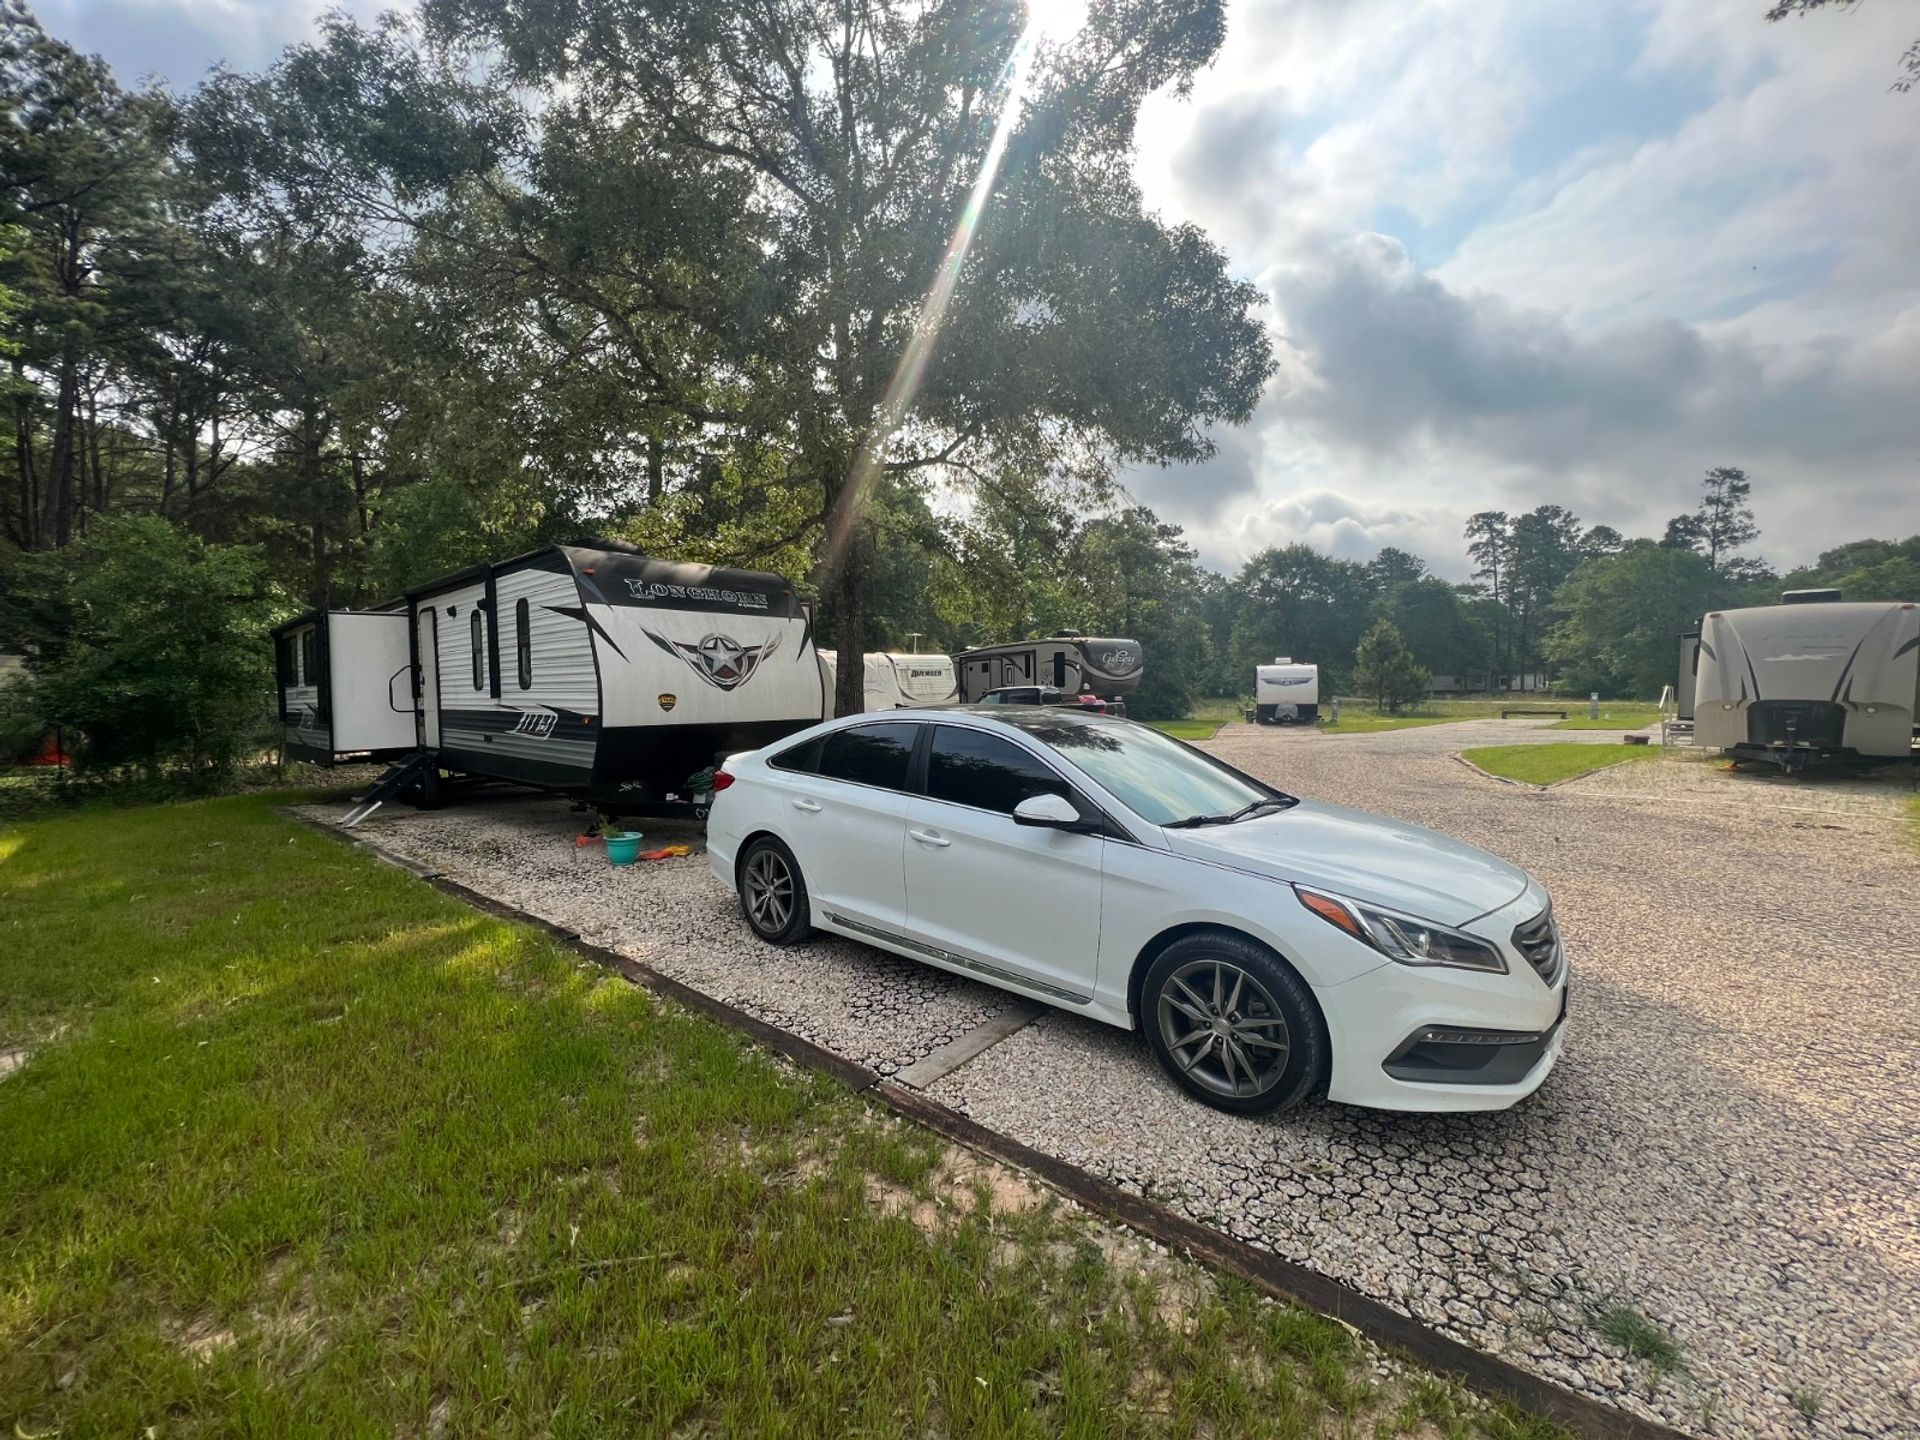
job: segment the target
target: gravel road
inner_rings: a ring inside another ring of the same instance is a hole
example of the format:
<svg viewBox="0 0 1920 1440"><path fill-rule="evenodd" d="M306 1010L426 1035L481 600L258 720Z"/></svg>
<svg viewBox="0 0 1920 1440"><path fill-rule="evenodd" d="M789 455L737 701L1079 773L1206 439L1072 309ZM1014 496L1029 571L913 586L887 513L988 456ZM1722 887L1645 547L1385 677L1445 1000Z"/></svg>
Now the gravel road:
<svg viewBox="0 0 1920 1440"><path fill-rule="evenodd" d="M1052 1011L932 1085L930 1093L990 1125L1251 1242L1318 1268L1461 1338L1572 1386L1704 1435L1914 1437L1920 1431L1920 863L1901 826L1904 792L1882 780L1791 782L1726 774L1700 756L1623 767L1542 791L1492 782L1452 758L1475 744L1617 739L1613 732L1555 732L1522 722L1481 721L1351 737L1230 725L1208 748L1285 789L1428 824L1524 864L1552 889L1574 960L1567 1054L1539 1095L1500 1116L1416 1117L1327 1106L1271 1121L1228 1118L1186 1099L1159 1075L1136 1038ZM372 840L584 934L889 1075L1004 1011L997 991L842 941L777 952L755 944L700 856L619 872L571 842L581 822L561 801L512 795L425 814L384 811L362 830ZM1671 1334L1681 1367L1659 1373L1609 1338L1608 1309L1632 1310ZM655 823L649 844L698 835Z"/></svg>

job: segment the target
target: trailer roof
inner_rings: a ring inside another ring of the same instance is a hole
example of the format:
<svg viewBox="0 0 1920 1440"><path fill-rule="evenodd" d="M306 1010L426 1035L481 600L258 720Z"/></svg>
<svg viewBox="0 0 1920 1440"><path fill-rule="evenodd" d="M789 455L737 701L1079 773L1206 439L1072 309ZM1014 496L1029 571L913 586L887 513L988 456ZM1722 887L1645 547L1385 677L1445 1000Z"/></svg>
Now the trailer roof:
<svg viewBox="0 0 1920 1440"><path fill-rule="evenodd" d="M676 589L748 592L779 598L796 609L801 596L792 581L773 573L651 557L629 542L600 538L589 538L574 542L547 544L497 562L477 562L405 591L408 600L517 568L548 554L558 555L574 573L636 586L660 587L663 593Z"/></svg>

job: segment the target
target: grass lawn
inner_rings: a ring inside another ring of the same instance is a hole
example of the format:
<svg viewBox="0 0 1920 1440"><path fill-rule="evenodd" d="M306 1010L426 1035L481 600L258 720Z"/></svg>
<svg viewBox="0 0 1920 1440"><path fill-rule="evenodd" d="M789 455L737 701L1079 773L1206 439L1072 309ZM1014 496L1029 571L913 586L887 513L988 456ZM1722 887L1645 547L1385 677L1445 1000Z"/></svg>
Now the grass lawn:
<svg viewBox="0 0 1920 1440"><path fill-rule="evenodd" d="M1213 738L1223 721L1190 719L1148 722L1153 728L1180 739L1190 741L1203 741Z"/></svg>
<svg viewBox="0 0 1920 1440"><path fill-rule="evenodd" d="M1527 783L1545 785L1622 763L1657 760L1663 753L1660 747L1650 746L1566 743L1503 746L1469 749L1463 752L1464 758L1492 774Z"/></svg>
<svg viewBox="0 0 1920 1440"><path fill-rule="evenodd" d="M1581 702L1576 706L1569 705L1574 714L1567 720L1554 723L1551 728L1559 730L1638 730L1657 723L1659 719L1658 706L1633 702L1602 702L1599 707L1600 716L1597 720L1589 718L1587 702Z"/></svg>
<svg viewBox="0 0 1920 1440"><path fill-rule="evenodd" d="M1367 1353L1339 1326L1141 1248L1041 1192L989 1178L930 1134L899 1123L830 1081L791 1070L714 1023L668 1008L527 929L495 921L274 812L275 797L252 796L141 810L94 810L0 829L0 1052L26 1052L0 1083L0 1434L263 1434L1276 1435L1556 1435L1529 1417L1471 1407L1437 1380L1376 1382Z"/></svg>
<svg viewBox="0 0 1920 1440"><path fill-rule="evenodd" d="M1368 733L1441 724L1466 717L1451 715L1408 712L1389 713L1374 708L1342 704L1339 724L1321 723L1317 728L1325 733L1334 735ZM1330 714L1331 710L1323 710L1322 714Z"/></svg>

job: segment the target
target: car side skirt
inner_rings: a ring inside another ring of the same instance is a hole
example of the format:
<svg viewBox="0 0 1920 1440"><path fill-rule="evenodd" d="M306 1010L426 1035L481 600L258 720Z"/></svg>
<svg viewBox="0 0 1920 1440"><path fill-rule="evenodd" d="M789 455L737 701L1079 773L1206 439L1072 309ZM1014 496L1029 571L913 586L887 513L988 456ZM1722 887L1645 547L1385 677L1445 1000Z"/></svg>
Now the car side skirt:
<svg viewBox="0 0 1920 1440"><path fill-rule="evenodd" d="M1021 976L1004 969L886 929L844 917L829 909L817 913L815 922L824 928L951 972L986 981L993 986L1126 1029L1133 1029L1131 1017L1091 998Z"/></svg>

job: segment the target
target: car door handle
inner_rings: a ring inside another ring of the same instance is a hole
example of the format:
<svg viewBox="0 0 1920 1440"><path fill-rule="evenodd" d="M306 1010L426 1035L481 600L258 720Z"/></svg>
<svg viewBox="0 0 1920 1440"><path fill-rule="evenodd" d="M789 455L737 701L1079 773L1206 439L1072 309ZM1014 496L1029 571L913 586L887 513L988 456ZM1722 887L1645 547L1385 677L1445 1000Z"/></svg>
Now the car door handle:
<svg viewBox="0 0 1920 1440"><path fill-rule="evenodd" d="M792 804L795 809L808 813L819 813L823 808L820 803L809 799L793 799Z"/></svg>
<svg viewBox="0 0 1920 1440"><path fill-rule="evenodd" d="M937 848L945 848L951 845L951 841L941 836L937 832L921 830L909 830L909 836L917 842Z"/></svg>

